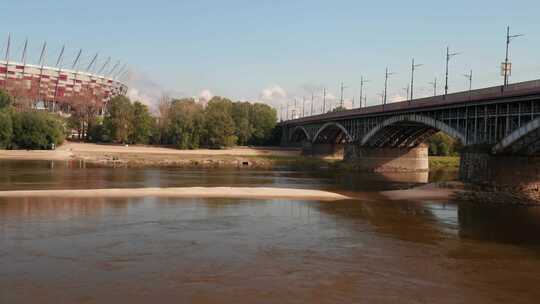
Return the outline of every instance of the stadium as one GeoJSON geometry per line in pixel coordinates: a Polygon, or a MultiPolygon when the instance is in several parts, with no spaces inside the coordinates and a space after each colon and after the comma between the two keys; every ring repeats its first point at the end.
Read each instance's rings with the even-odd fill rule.
{"type": "Polygon", "coordinates": [[[13,60],[10,56],[11,40],[9,36],[5,49],[5,55],[4,60],[0,60],[0,88],[10,94],[20,103],[27,103],[29,107],[69,115],[74,107],[83,106],[91,106],[97,110],[99,116],[103,114],[107,103],[113,96],[126,95],[128,87],[120,80],[127,75],[127,65],[120,67],[120,61],[112,65],[110,57],[99,63],[98,53],[93,56],[88,64],[82,64],[82,50],[79,50],[74,60],[70,62],[64,63],[64,55],[65,47],[62,48],[54,66],[46,65],[47,44],[43,44],[37,64],[27,64],[27,58],[28,40],[25,41],[21,54],[14,54],[21,60],[13,60]],[[63,68],[66,64],[71,68],[63,68]]]}

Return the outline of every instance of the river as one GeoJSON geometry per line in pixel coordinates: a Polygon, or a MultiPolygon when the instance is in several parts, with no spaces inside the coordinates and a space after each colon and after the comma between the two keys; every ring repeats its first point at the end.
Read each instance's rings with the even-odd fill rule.
{"type": "Polygon", "coordinates": [[[293,171],[286,168],[269,171],[245,170],[193,170],[140,168],[136,169],[87,167],[77,162],[18,161],[0,161],[0,190],[121,188],[206,186],[283,187],[329,190],[353,196],[354,200],[331,202],[282,200],[222,199],[177,199],[155,198],[134,199],[0,198],[0,303],[347,303],[538,303],[540,293],[540,209],[443,201],[389,201],[377,192],[384,190],[403,189],[428,181],[454,179],[455,173],[388,175],[293,171]]]}

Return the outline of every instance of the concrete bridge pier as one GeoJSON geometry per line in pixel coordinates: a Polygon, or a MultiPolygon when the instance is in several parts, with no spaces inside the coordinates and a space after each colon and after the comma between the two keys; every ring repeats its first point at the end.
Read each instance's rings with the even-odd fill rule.
{"type": "Polygon", "coordinates": [[[461,154],[460,169],[460,181],[482,186],[485,190],[507,196],[513,196],[518,200],[522,199],[525,200],[540,201],[540,156],[500,155],[496,155],[478,148],[468,148],[461,154]]]}
{"type": "Polygon", "coordinates": [[[413,148],[376,147],[368,147],[357,144],[349,144],[345,146],[344,160],[350,163],[356,168],[361,171],[378,172],[425,172],[429,170],[428,149],[427,145],[422,144],[413,148]]]}

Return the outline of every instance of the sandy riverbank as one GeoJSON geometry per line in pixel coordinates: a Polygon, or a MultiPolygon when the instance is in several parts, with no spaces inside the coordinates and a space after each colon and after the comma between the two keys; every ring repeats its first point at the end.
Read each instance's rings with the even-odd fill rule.
{"type": "Polygon", "coordinates": [[[295,149],[238,147],[229,149],[213,150],[207,149],[185,150],[163,147],[139,146],[106,145],[67,142],[55,150],[0,150],[0,159],[25,160],[81,160],[91,163],[118,166],[145,166],[149,165],[162,166],[231,167],[243,166],[254,167],[268,167],[272,165],[267,158],[276,157],[296,157],[300,155],[300,151],[295,149]]]}
{"type": "Polygon", "coordinates": [[[245,198],[268,199],[294,199],[317,200],[325,200],[329,201],[349,199],[347,196],[327,191],[304,189],[274,188],[254,187],[250,188],[244,187],[187,187],[185,188],[143,188],[121,189],[93,189],[71,190],[39,190],[7,191],[0,191],[0,197],[9,198],[21,197],[28,198],[38,198],[42,197],[51,198],[111,198],[160,197],[199,198],[245,198]]]}

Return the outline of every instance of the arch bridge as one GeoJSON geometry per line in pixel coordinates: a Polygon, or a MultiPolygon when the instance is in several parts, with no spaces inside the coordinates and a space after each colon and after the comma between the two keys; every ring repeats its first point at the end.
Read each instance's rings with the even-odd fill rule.
{"type": "Polygon", "coordinates": [[[282,122],[282,145],[301,145],[305,154],[344,154],[345,161],[367,162],[370,158],[372,163],[366,168],[376,170],[394,169],[403,170],[427,169],[427,149],[423,144],[432,135],[441,131],[461,142],[466,152],[461,157],[461,177],[473,178],[479,172],[473,167],[477,157],[493,159],[499,156],[508,156],[533,157],[540,154],[540,79],[519,83],[406,101],[299,118],[282,122]],[[416,161],[395,162],[397,159],[415,159],[416,161]],[[393,162],[395,168],[384,166],[393,162]],[[420,157],[426,160],[419,162],[420,157]]]}

